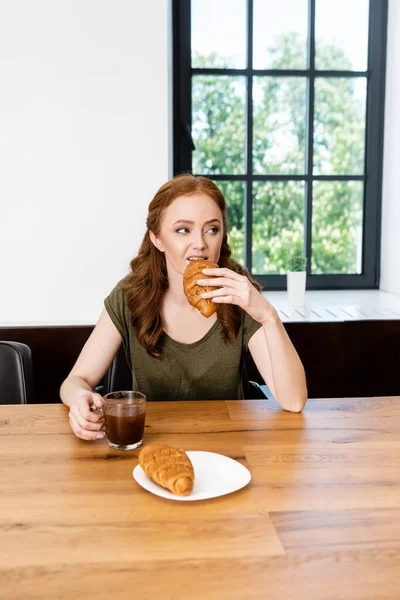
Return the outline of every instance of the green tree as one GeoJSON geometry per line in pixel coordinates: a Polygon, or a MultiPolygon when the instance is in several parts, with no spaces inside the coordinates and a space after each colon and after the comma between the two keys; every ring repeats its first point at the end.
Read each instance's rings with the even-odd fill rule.
{"type": "MultiPolygon", "coordinates": [[[[306,115],[306,79],[302,77],[256,77],[253,89],[253,170],[255,174],[281,174],[296,175],[305,173],[307,128],[306,115]]],[[[193,154],[193,171],[211,176],[215,174],[245,174],[246,115],[244,78],[238,77],[198,75],[194,78],[192,102],[193,110],[193,134],[196,150],[193,154]]],[[[353,78],[317,78],[315,89],[314,132],[314,173],[330,175],[363,173],[365,104],[356,93],[358,83],[353,78]]],[[[325,181],[316,183],[313,190],[312,271],[316,273],[355,273],[357,268],[361,234],[363,188],[359,182],[325,181]]],[[[302,249],[304,238],[304,206],[306,187],[302,181],[254,182],[253,191],[253,237],[252,260],[254,273],[284,273],[287,267],[288,254],[302,249]]],[[[244,262],[244,207],[245,187],[242,182],[232,181],[218,182],[227,200],[230,231],[230,241],[237,259],[244,262]]],[[[294,33],[279,38],[274,46],[268,50],[274,68],[303,68],[299,62],[304,44],[294,33]]],[[[319,51],[325,64],[350,64],[341,50],[331,46],[320,46],[319,51]]],[[[212,67],[218,63],[214,53],[207,56],[196,57],[197,66],[212,67]]]]}

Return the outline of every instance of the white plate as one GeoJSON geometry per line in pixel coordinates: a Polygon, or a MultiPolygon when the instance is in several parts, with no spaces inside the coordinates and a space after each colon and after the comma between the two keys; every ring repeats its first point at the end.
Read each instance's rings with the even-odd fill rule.
{"type": "Polygon", "coordinates": [[[192,493],[187,496],[178,496],[171,493],[171,492],[152,481],[138,464],[133,471],[133,476],[137,483],[150,492],[154,494],[168,499],[182,501],[191,501],[207,499],[231,493],[247,485],[251,479],[251,474],[248,469],[238,462],[230,458],[220,454],[210,452],[198,451],[190,451],[186,452],[192,463],[195,474],[194,487],[192,493]]]}

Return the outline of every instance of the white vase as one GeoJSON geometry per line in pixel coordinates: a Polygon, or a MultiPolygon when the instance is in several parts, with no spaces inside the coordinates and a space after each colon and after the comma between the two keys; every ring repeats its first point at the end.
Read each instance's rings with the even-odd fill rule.
{"type": "Polygon", "coordinates": [[[305,302],[306,276],[306,271],[287,271],[287,287],[289,302],[291,306],[296,307],[304,306],[305,302]]]}

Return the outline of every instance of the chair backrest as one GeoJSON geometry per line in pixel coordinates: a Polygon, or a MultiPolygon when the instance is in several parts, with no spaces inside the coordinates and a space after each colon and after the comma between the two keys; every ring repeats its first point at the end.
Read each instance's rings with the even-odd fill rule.
{"type": "Polygon", "coordinates": [[[122,343],[114,359],[104,378],[102,393],[104,395],[110,392],[121,390],[130,390],[132,387],[132,373],[126,359],[124,348],[122,343]]]}
{"type": "Polygon", "coordinates": [[[33,385],[32,356],[30,348],[25,344],[19,342],[7,341],[0,341],[0,404],[25,404],[33,402],[33,385]]]}
{"type": "MultiPolygon", "coordinates": [[[[127,362],[123,346],[122,344],[112,364],[108,370],[104,378],[103,385],[101,393],[104,395],[113,391],[131,389],[132,385],[132,373],[127,362]]],[[[265,398],[265,392],[259,385],[252,381],[250,381],[248,375],[247,362],[245,359],[243,367],[243,387],[244,397],[247,399],[265,398]]],[[[252,362],[252,367],[254,372],[255,367],[252,362]]],[[[248,361],[252,360],[249,354],[248,361]]]]}

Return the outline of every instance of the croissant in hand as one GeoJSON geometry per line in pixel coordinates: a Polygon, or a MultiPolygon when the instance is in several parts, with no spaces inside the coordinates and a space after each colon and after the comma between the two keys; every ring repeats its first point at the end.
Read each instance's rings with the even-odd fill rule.
{"type": "Polygon", "coordinates": [[[139,464],[148,476],[155,482],[177,495],[182,496],[188,495],[192,492],[194,483],[194,470],[191,462],[185,451],[165,444],[151,444],[142,448],[139,454],[139,464]]]}
{"type": "Polygon", "coordinates": [[[201,270],[208,268],[218,268],[217,264],[201,259],[197,259],[189,262],[184,273],[183,279],[184,291],[190,304],[199,310],[207,318],[214,314],[217,308],[216,304],[210,298],[201,298],[201,294],[207,292],[215,290],[216,288],[212,286],[199,286],[196,281],[205,277],[201,270]]]}

